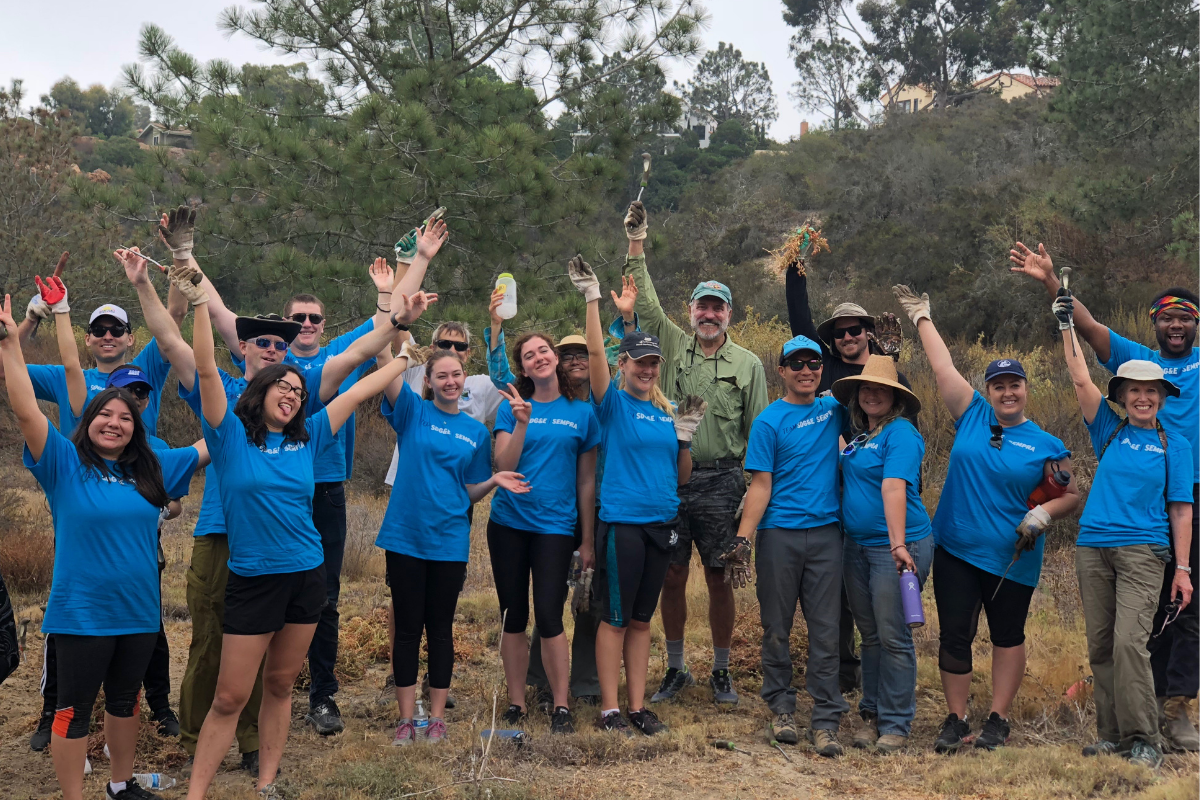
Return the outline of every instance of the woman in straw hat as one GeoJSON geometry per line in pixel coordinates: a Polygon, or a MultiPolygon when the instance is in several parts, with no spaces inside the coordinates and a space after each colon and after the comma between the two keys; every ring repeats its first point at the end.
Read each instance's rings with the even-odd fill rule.
{"type": "Polygon", "coordinates": [[[1109,383],[1106,399],[1092,382],[1083,354],[1071,337],[1072,298],[1067,294],[1056,299],[1052,310],[1063,324],[1064,353],[1098,463],[1086,506],[1080,520],[1076,551],[1076,565],[1087,631],[1089,662],[1093,670],[1098,740],[1084,749],[1084,756],[1118,752],[1153,769],[1162,763],[1162,746],[1147,638],[1162,631],[1152,631],[1162,582],[1163,565],[1170,562],[1173,548],[1177,568],[1171,590],[1172,601],[1182,608],[1191,602],[1192,587],[1187,566],[1191,543],[1193,465],[1190,444],[1181,432],[1164,428],[1158,417],[1166,398],[1180,396],[1179,388],[1165,378],[1162,366],[1151,361],[1131,360],[1121,365],[1109,383]],[[1123,419],[1104,400],[1125,408],[1123,419]]]}
{"type": "Polygon", "coordinates": [[[922,436],[907,418],[915,417],[921,406],[918,397],[900,383],[891,357],[872,354],[860,375],[841,378],[831,386],[834,397],[847,407],[853,429],[859,432],[841,452],[842,491],[843,571],[846,590],[862,640],[863,688],[858,710],[865,724],[853,738],[854,746],[891,753],[905,746],[915,713],[917,666],[912,634],[905,620],[897,572],[912,571],[922,587],[930,569],[934,550],[931,522],[919,493],[921,466],[925,448],[922,436]]]}

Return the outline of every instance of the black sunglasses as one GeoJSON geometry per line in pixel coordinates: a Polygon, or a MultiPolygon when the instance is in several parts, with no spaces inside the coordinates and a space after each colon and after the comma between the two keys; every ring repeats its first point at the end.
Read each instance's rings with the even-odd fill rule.
{"type": "Polygon", "coordinates": [[[134,383],[123,387],[132,394],[139,400],[144,400],[148,398],[151,392],[151,387],[143,383],[134,383]]]}
{"type": "Polygon", "coordinates": [[[582,353],[568,352],[560,354],[559,358],[561,363],[566,364],[576,361],[589,361],[589,355],[586,351],[582,353]]]}
{"type": "Polygon", "coordinates": [[[275,341],[264,337],[260,337],[252,340],[254,345],[262,349],[268,349],[273,348],[280,352],[287,352],[290,343],[283,341],[275,341]]]}
{"type": "Polygon", "coordinates": [[[469,347],[468,343],[452,340],[441,339],[435,340],[434,345],[439,349],[452,349],[459,352],[465,352],[469,347]]]}
{"type": "Polygon", "coordinates": [[[835,340],[839,340],[847,336],[856,337],[860,335],[864,330],[864,326],[860,324],[844,328],[836,329],[833,331],[832,335],[835,340]]]}
{"type": "Polygon", "coordinates": [[[88,330],[89,334],[95,338],[103,338],[106,334],[110,334],[115,338],[119,338],[125,336],[129,331],[129,327],[123,323],[118,322],[113,324],[95,323],[90,323],[88,330]]]}
{"type": "Polygon", "coordinates": [[[313,325],[319,325],[324,319],[323,315],[318,313],[307,313],[298,312],[291,314],[291,320],[303,324],[306,319],[313,325]]]}
{"type": "Polygon", "coordinates": [[[1003,432],[1003,427],[997,424],[989,425],[991,433],[991,437],[988,444],[999,451],[1002,447],[1004,433],[1003,432]]]}
{"type": "Polygon", "coordinates": [[[818,371],[823,367],[823,360],[818,358],[813,358],[809,359],[789,359],[784,363],[792,372],[801,372],[806,365],[812,373],[818,371]]]}
{"type": "Polygon", "coordinates": [[[294,385],[285,379],[281,378],[274,382],[276,386],[283,394],[294,393],[302,403],[306,401],[308,394],[306,390],[294,385]]]}

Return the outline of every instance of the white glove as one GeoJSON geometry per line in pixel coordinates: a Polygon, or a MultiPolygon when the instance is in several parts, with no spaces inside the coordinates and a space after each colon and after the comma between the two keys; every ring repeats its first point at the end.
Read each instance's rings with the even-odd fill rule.
{"type": "Polygon", "coordinates": [[[196,267],[186,265],[172,267],[168,275],[169,279],[176,287],[179,292],[194,306],[200,305],[209,302],[208,294],[198,285],[203,275],[196,267]]]}
{"type": "Polygon", "coordinates": [[[707,408],[707,402],[694,395],[686,395],[677,407],[674,422],[677,440],[690,443],[703,418],[707,408]]]}
{"type": "Polygon", "coordinates": [[[583,260],[581,255],[577,255],[568,263],[568,275],[575,286],[584,296],[586,302],[599,301],[601,294],[598,279],[591,267],[583,260]]]}
{"type": "Polygon", "coordinates": [[[648,216],[642,202],[634,200],[630,205],[624,220],[628,240],[639,241],[647,238],[648,216]]]}
{"type": "Polygon", "coordinates": [[[1018,550],[1024,552],[1033,550],[1036,546],[1037,539],[1043,534],[1052,521],[1051,517],[1043,506],[1039,505],[1029,510],[1017,527],[1016,531],[1019,537],[1017,545],[1018,550]]]}
{"type": "Polygon", "coordinates": [[[39,324],[42,321],[49,319],[53,312],[48,304],[41,298],[40,294],[35,294],[28,303],[26,314],[26,319],[35,324],[39,324]]]}
{"type": "Polygon", "coordinates": [[[905,312],[915,326],[922,318],[931,320],[929,296],[926,292],[919,296],[910,288],[904,285],[895,285],[891,289],[905,312]]]}
{"type": "Polygon", "coordinates": [[[432,352],[431,348],[418,346],[412,339],[408,339],[402,346],[399,355],[401,357],[407,358],[408,362],[408,368],[425,364],[432,352]]]}

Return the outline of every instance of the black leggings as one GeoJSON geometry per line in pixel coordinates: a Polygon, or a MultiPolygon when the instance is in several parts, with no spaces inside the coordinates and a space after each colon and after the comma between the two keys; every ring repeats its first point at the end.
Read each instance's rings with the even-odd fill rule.
{"type": "Polygon", "coordinates": [[[626,628],[631,620],[649,624],[655,611],[671,559],[671,550],[661,548],[648,534],[645,526],[608,523],[605,539],[606,585],[601,589],[605,600],[603,620],[613,627],[626,628]]]}
{"type": "Polygon", "coordinates": [[[1005,648],[1019,646],[1025,642],[1024,628],[1034,588],[1008,579],[1000,585],[1001,577],[981,569],[937,547],[935,551],[933,566],[933,583],[940,628],[939,668],[951,674],[967,674],[973,671],[972,644],[976,636],[981,608],[986,612],[992,646],[1005,648]]]}
{"type": "Polygon", "coordinates": [[[568,589],[566,582],[573,552],[576,548],[574,536],[540,533],[516,529],[489,520],[487,528],[487,542],[505,633],[522,633],[527,630],[529,618],[529,585],[532,572],[534,614],[539,634],[545,639],[563,634],[563,611],[568,589]]]}
{"type": "Polygon", "coordinates": [[[421,633],[426,634],[428,653],[428,669],[431,689],[449,689],[454,660],[453,623],[458,597],[464,582],[467,564],[463,562],[426,560],[385,550],[387,573],[391,589],[395,634],[392,657],[395,684],[400,687],[415,686],[418,674],[421,633]]]}
{"type": "Polygon", "coordinates": [[[105,691],[105,711],[114,717],[129,718],[136,713],[140,687],[153,653],[159,634],[154,632],[113,636],[87,636],[67,634],[53,634],[57,654],[58,700],[52,731],[59,736],[70,739],[85,738],[88,734],[93,706],[102,684],[105,691]]]}

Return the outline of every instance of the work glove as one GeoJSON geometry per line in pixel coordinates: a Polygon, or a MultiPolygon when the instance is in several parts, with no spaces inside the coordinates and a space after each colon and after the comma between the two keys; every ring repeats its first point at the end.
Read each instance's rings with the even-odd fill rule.
{"type": "Polygon", "coordinates": [[[1073,318],[1073,297],[1066,288],[1059,288],[1057,296],[1052,305],[1052,311],[1059,323],[1059,330],[1066,330],[1071,327],[1073,318]]]}
{"type": "Polygon", "coordinates": [[[903,338],[900,322],[896,315],[888,312],[876,318],[875,330],[872,336],[882,354],[889,356],[898,361],[901,350],[903,338]]]}
{"type": "Polygon", "coordinates": [[[425,364],[432,353],[431,348],[418,346],[412,339],[408,339],[401,347],[399,355],[408,359],[408,368],[425,364]]]}
{"type": "Polygon", "coordinates": [[[925,293],[919,296],[909,287],[905,285],[893,285],[892,290],[903,309],[915,326],[922,318],[931,320],[929,295],[925,293]]]}
{"type": "Polygon", "coordinates": [[[176,288],[194,307],[208,302],[209,298],[207,294],[199,285],[202,279],[202,274],[198,268],[190,265],[172,266],[167,277],[176,288]]]}
{"type": "Polygon", "coordinates": [[[624,223],[628,239],[632,241],[639,241],[647,238],[648,218],[644,205],[639,201],[633,201],[630,205],[624,219],[624,223]]]}
{"type": "Polygon", "coordinates": [[[394,247],[395,256],[398,263],[407,265],[411,265],[418,253],[417,238],[418,231],[414,228],[398,240],[394,247]]]}
{"type": "Polygon", "coordinates": [[[182,205],[168,213],[168,223],[165,228],[160,222],[158,227],[159,232],[175,260],[185,261],[191,258],[193,246],[196,211],[188,206],[182,205]]]}
{"type": "Polygon", "coordinates": [[[1018,535],[1017,552],[1031,552],[1036,546],[1038,538],[1043,535],[1046,529],[1052,521],[1050,516],[1040,504],[1029,510],[1016,529],[1018,535]]]}
{"type": "Polygon", "coordinates": [[[54,314],[68,313],[70,309],[68,302],[68,292],[60,277],[50,276],[44,283],[39,276],[35,276],[35,281],[41,298],[54,314]]]}
{"type": "Polygon", "coordinates": [[[591,267],[583,261],[582,256],[578,254],[568,262],[568,274],[573,284],[584,296],[586,302],[599,301],[601,294],[598,279],[591,267]]]}
{"type": "Polygon", "coordinates": [[[29,321],[36,325],[42,321],[49,319],[53,312],[48,304],[44,301],[39,292],[32,297],[28,304],[25,317],[29,321]]]}
{"type": "Polygon", "coordinates": [[[594,572],[593,568],[588,568],[583,571],[572,592],[571,607],[572,614],[576,616],[582,612],[587,612],[590,608],[590,602],[591,590],[594,572]]]}
{"type": "Polygon", "coordinates": [[[675,412],[674,424],[677,440],[681,442],[691,442],[694,435],[703,418],[707,408],[707,402],[695,395],[686,395],[679,404],[675,412]]]}
{"type": "Polygon", "coordinates": [[[724,563],[724,582],[735,588],[743,588],[749,584],[751,576],[751,545],[746,538],[737,536],[731,544],[729,549],[719,557],[724,563]]]}

